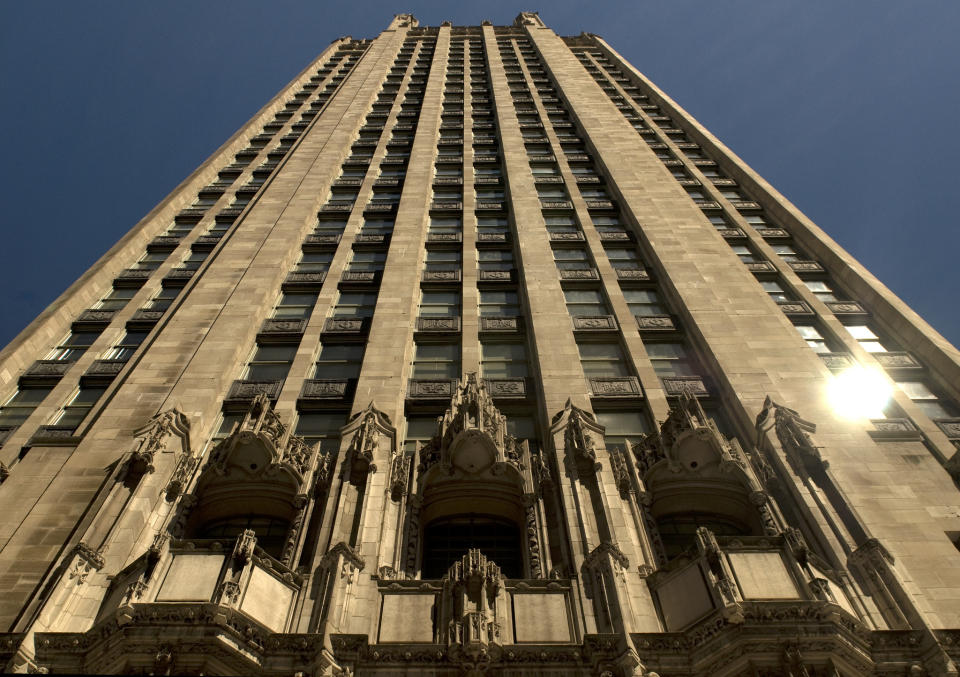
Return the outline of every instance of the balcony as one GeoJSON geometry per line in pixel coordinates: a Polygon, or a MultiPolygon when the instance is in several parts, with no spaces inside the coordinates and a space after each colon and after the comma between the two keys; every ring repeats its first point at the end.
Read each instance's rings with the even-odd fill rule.
{"type": "Polygon", "coordinates": [[[458,381],[455,379],[411,379],[408,383],[407,398],[411,400],[436,400],[448,402],[456,391],[458,381]]]}
{"type": "Polygon", "coordinates": [[[31,387],[56,385],[68,370],[75,363],[71,362],[54,360],[37,360],[20,376],[18,383],[21,386],[31,387]]]}
{"type": "Polygon", "coordinates": [[[105,329],[110,323],[116,314],[116,310],[89,309],[82,312],[71,326],[74,331],[95,331],[105,329]]]}
{"type": "Polygon", "coordinates": [[[104,386],[109,384],[122,370],[126,363],[126,360],[95,360],[81,377],[80,382],[81,386],[104,386]]]}
{"type": "Polygon", "coordinates": [[[574,331],[580,333],[609,333],[618,331],[618,326],[615,317],[611,315],[596,315],[592,316],[572,316],[572,320],[574,331]]]}
{"type": "Polygon", "coordinates": [[[484,270],[479,270],[478,283],[489,284],[514,284],[517,280],[517,274],[515,269],[505,270],[484,270]]]}
{"type": "Polygon", "coordinates": [[[497,400],[509,399],[514,400],[525,400],[530,395],[526,378],[505,378],[489,379],[485,378],[483,381],[485,386],[491,397],[497,400]]]}
{"type": "Polygon", "coordinates": [[[519,333],[522,329],[522,317],[518,316],[479,316],[479,332],[487,334],[514,334],[519,333]]]}
{"type": "Polygon", "coordinates": [[[232,384],[225,399],[225,404],[249,404],[252,400],[258,396],[263,395],[269,398],[270,400],[275,401],[279,395],[283,382],[282,380],[257,381],[251,380],[235,380],[232,384]]]}
{"type": "Polygon", "coordinates": [[[789,317],[813,317],[814,313],[805,302],[799,301],[776,301],[781,311],[789,317]]]}
{"type": "Polygon", "coordinates": [[[342,238],[342,233],[323,233],[321,234],[315,233],[307,236],[304,241],[302,247],[304,251],[328,250],[336,248],[342,238]]]}
{"type": "Polygon", "coordinates": [[[457,269],[455,270],[424,270],[421,279],[421,284],[453,284],[461,282],[461,270],[457,269]]]}
{"type": "Polygon", "coordinates": [[[642,315],[635,317],[638,329],[642,334],[653,333],[665,333],[677,331],[677,327],[671,315],[642,315]]]}
{"type": "Polygon", "coordinates": [[[307,325],[307,319],[293,319],[269,318],[264,321],[257,335],[257,342],[276,342],[299,341],[307,325]]]}
{"type": "Polygon", "coordinates": [[[665,393],[669,396],[691,395],[694,396],[708,396],[709,392],[702,378],[698,376],[691,376],[689,377],[662,377],[661,380],[665,393]]]}
{"type": "Polygon", "coordinates": [[[642,393],[638,379],[634,377],[590,377],[588,380],[590,387],[592,396],[598,398],[607,398],[616,399],[641,397],[642,393]]]}
{"type": "Polygon", "coordinates": [[[317,272],[292,272],[287,275],[282,284],[282,290],[286,292],[307,292],[320,291],[327,275],[325,271],[319,271],[317,272]]]}
{"type": "Polygon", "coordinates": [[[432,335],[458,333],[461,329],[461,318],[458,316],[419,316],[416,321],[416,333],[432,335]]]}
{"type": "Polygon", "coordinates": [[[307,410],[320,408],[329,403],[338,404],[352,396],[355,385],[355,381],[351,379],[310,379],[304,381],[297,403],[298,408],[307,410]]]}
{"type": "Polygon", "coordinates": [[[162,317],[165,311],[160,310],[153,310],[145,308],[141,308],[134,312],[131,318],[127,321],[126,326],[127,330],[136,331],[148,331],[153,328],[162,317]]]}
{"type": "Polygon", "coordinates": [[[370,318],[365,317],[347,316],[342,317],[330,317],[325,320],[322,333],[324,337],[339,338],[360,337],[366,335],[369,330],[370,322],[370,318]]]}
{"type": "Polygon", "coordinates": [[[147,252],[161,252],[168,253],[173,251],[180,243],[182,238],[178,236],[156,236],[147,246],[147,252]]]}

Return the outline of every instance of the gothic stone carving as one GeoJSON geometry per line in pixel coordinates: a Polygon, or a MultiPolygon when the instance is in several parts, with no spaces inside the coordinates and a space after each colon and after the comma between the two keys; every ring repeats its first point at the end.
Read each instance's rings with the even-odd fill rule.
{"type": "Polygon", "coordinates": [[[191,453],[190,446],[190,424],[185,415],[176,409],[171,409],[156,415],[146,424],[137,430],[134,435],[137,441],[127,463],[127,477],[137,476],[154,471],[154,463],[156,454],[166,449],[171,436],[179,438],[180,456],[177,462],[185,456],[189,457],[191,453]]]}

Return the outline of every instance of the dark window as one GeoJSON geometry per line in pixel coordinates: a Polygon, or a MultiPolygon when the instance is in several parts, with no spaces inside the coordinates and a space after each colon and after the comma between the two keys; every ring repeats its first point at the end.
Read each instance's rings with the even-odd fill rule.
{"type": "Polygon", "coordinates": [[[496,563],[507,578],[523,578],[522,544],[519,530],[515,524],[507,520],[491,516],[470,514],[437,519],[424,528],[422,575],[423,579],[438,579],[443,577],[451,565],[465,555],[469,549],[478,549],[489,559],[496,563]]]}

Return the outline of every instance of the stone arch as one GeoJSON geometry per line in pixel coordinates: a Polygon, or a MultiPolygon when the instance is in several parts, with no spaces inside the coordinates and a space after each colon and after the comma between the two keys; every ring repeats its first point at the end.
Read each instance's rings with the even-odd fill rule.
{"type": "Polygon", "coordinates": [[[408,512],[407,538],[408,546],[406,567],[409,574],[419,570],[426,576],[440,575],[472,547],[477,548],[477,538],[487,544],[487,550],[501,552],[499,564],[510,577],[541,576],[539,533],[534,507],[535,497],[531,455],[527,443],[518,441],[506,432],[506,417],[499,412],[482,382],[472,373],[460,385],[444,415],[439,418],[436,435],[418,451],[419,461],[417,477],[408,512]],[[427,557],[427,551],[436,552],[441,536],[449,550],[449,563],[427,557]],[[506,550],[493,545],[502,534],[505,543],[515,541],[514,550],[523,557],[511,560],[506,550]],[[462,553],[456,545],[462,541],[462,553]]]}
{"type": "Polygon", "coordinates": [[[248,528],[256,532],[258,545],[267,553],[286,564],[291,562],[309,499],[308,490],[313,473],[319,469],[326,474],[326,458],[319,459],[318,450],[292,434],[274,411],[266,397],[257,397],[243,420],[232,433],[212,450],[209,460],[200,473],[190,495],[184,497],[174,535],[183,538],[219,538],[231,540],[248,528]]]}
{"type": "Polygon", "coordinates": [[[696,545],[697,529],[705,527],[718,536],[758,536],[779,534],[780,529],[766,493],[762,488],[736,439],[727,439],[707,415],[695,397],[687,395],[678,402],[658,432],[646,436],[634,449],[645,490],[642,498],[661,560],[665,561],[696,545]]]}

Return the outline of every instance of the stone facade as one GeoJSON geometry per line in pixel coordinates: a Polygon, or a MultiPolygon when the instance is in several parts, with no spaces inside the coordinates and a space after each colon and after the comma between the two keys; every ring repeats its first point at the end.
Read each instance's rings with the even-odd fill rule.
{"type": "Polygon", "coordinates": [[[11,672],[176,674],[734,676],[957,675],[960,658],[960,459],[960,354],[657,87],[595,35],[561,38],[527,11],[509,25],[421,27],[412,15],[397,15],[375,40],[337,40],[0,354],[0,511],[0,662],[11,672]],[[825,397],[836,372],[857,365],[880,369],[896,394],[882,417],[842,418],[825,397]]]}

